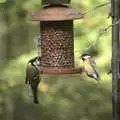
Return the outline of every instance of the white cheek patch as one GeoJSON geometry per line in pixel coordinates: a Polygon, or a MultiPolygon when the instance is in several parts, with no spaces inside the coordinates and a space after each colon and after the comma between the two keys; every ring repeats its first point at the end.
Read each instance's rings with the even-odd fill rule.
{"type": "Polygon", "coordinates": [[[39,67],[40,63],[37,59],[36,63],[39,67]]]}
{"type": "Polygon", "coordinates": [[[92,57],[88,55],[83,57],[84,59],[88,59],[92,57]]]}

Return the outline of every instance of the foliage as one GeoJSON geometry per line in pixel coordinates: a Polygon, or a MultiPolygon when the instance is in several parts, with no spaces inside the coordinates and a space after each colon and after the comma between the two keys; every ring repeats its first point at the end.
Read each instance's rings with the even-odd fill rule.
{"type": "MultiPolygon", "coordinates": [[[[84,52],[95,53],[95,57],[100,74],[101,78],[100,84],[92,79],[90,79],[84,74],[80,75],[60,76],[42,76],[42,82],[39,87],[39,95],[40,105],[33,105],[32,100],[28,95],[28,86],[25,85],[25,71],[26,65],[28,60],[34,56],[36,56],[36,50],[34,46],[33,39],[37,32],[39,32],[39,23],[30,22],[28,19],[28,14],[33,11],[40,9],[40,0],[6,0],[4,3],[0,4],[0,9],[2,13],[0,11],[0,34],[1,32],[0,41],[0,51],[2,50],[4,52],[0,52],[0,57],[2,58],[0,61],[1,66],[0,75],[0,119],[3,120],[40,120],[75,120],[112,120],[111,111],[111,75],[106,74],[110,70],[111,58],[111,32],[109,31],[107,32],[97,40],[98,29],[103,28],[111,23],[111,19],[106,19],[109,11],[109,5],[92,11],[86,15],[85,19],[79,21],[75,21],[74,25],[75,45],[75,66],[78,67],[83,63],[78,57],[84,52]],[[96,44],[89,49],[85,49],[96,40],[96,44]]],[[[76,7],[84,11],[104,2],[107,2],[104,0],[90,0],[84,1],[72,0],[72,6],[76,7]]]]}

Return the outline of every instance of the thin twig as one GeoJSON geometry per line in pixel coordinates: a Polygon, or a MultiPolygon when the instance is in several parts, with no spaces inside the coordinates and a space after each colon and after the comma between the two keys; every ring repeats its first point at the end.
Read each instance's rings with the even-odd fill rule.
{"type": "Polygon", "coordinates": [[[120,23],[120,18],[119,20],[115,22],[115,23],[108,26],[104,28],[100,29],[99,30],[95,41],[88,46],[88,47],[83,49],[79,51],[75,51],[75,52],[79,52],[84,51],[84,52],[88,50],[92,47],[96,45],[97,42],[103,34],[107,32],[111,27],[116,25],[120,23]]]}
{"type": "Polygon", "coordinates": [[[111,3],[112,2],[105,2],[107,3],[103,3],[96,6],[88,10],[85,10],[87,11],[81,14],[84,16],[90,12],[92,12],[92,11],[105,6],[111,3]]]}

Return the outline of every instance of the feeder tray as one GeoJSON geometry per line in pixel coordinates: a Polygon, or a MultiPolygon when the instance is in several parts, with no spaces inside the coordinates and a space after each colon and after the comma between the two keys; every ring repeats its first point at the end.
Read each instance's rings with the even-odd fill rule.
{"type": "Polygon", "coordinates": [[[42,0],[42,5],[51,4],[70,4],[71,0],[42,0]]]}
{"type": "Polygon", "coordinates": [[[72,68],[58,67],[42,67],[41,66],[40,71],[42,74],[47,74],[58,75],[71,74],[79,74],[83,72],[85,70],[82,68],[72,68]]]}

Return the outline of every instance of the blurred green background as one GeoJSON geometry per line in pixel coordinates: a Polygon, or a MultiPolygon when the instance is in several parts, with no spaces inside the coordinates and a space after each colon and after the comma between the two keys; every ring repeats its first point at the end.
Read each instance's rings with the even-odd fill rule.
{"type": "MultiPolygon", "coordinates": [[[[109,13],[110,5],[107,5],[98,9],[89,12],[83,20],[77,20],[74,22],[75,58],[75,66],[78,67],[82,65],[82,62],[78,58],[89,45],[97,41],[96,44],[86,51],[87,52],[94,53],[98,68],[100,73],[101,79],[100,83],[98,83],[94,80],[89,78],[84,74],[80,75],[52,76],[53,75],[47,76],[43,75],[41,84],[39,87],[39,97],[40,105],[34,105],[31,98],[28,95],[28,86],[25,85],[25,71],[26,65],[28,60],[37,55],[37,51],[33,40],[37,33],[39,33],[39,22],[34,22],[29,20],[29,14],[34,11],[41,9],[40,0],[0,0],[0,69],[0,120],[112,120],[111,84],[111,75],[106,74],[110,70],[111,62],[111,29],[105,33],[97,40],[97,38],[99,29],[103,28],[111,24],[111,18],[107,19],[108,13],[109,13]]],[[[71,6],[79,9],[83,12],[92,8],[95,6],[105,2],[110,2],[106,0],[72,0],[71,6]]]]}

